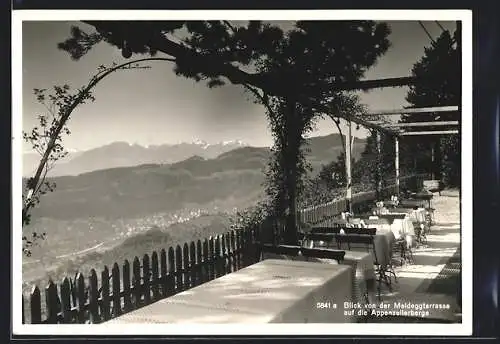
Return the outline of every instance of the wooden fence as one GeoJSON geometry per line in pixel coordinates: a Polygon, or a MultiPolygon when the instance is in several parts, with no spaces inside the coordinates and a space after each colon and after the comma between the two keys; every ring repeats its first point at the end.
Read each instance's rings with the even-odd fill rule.
{"type": "MultiPolygon", "coordinates": [[[[299,211],[299,221],[305,224],[315,225],[325,220],[339,215],[343,212],[347,211],[347,200],[343,198],[341,199],[337,199],[327,203],[307,208],[299,211]]],[[[376,192],[374,191],[356,193],[352,197],[352,203],[355,213],[362,212],[376,199],[376,192]]],[[[421,174],[402,177],[400,179],[400,189],[406,189],[415,191],[420,190],[423,186],[423,182],[425,175],[421,174]]],[[[387,182],[388,186],[384,187],[381,191],[386,195],[391,195],[397,193],[397,187],[394,179],[387,182]]]]}
{"type": "MultiPolygon", "coordinates": [[[[135,257],[131,263],[127,260],[120,266],[117,262],[112,265],[111,272],[106,265],[99,275],[93,268],[86,279],[80,272],[73,278],[65,277],[60,284],[50,280],[44,292],[44,302],[39,286],[34,286],[28,298],[29,303],[26,308],[24,294],[22,301],[22,323],[42,324],[100,323],[164,298],[168,297],[252,264],[258,261],[255,243],[260,230],[247,228],[236,230],[201,241],[186,243],[182,246],[178,245],[174,248],[162,249],[160,253],[152,252],[150,257],[147,253],[141,258],[135,257]],[[25,308],[29,309],[29,314],[25,314],[25,308]]],[[[345,199],[340,199],[300,211],[301,220],[306,223],[314,224],[345,211],[347,205],[345,199]]],[[[423,177],[418,175],[401,178],[400,185],[413,189],[421,187],[423,177]]],[[[353,204],[361,204],[373,201],[375,197],[375,192],[364,192],[353,195],[353,204]]],[[[391,194],[395,191],[395,185],[391,185],[383,189],[391,194]]]]}
{"type": "Polygon", "coordinates": [[[163,249],[160,253],[153,252],[150,257],[147,253],[140,259],[136,256],[131,263],[127,259],[121,267],[115,262],[111,270],[104,266],[99,278],[94,268],[86,279],[80,272],[72,279],[65,277],[59,285],[50,280],[45,290],[45,302],[42,304],[42,294],[38,286],[34,286],[29,297],[29,314],[25,314],[25,299],[23,295],[22,323],[41,324],[100,323],[151,303],[235,271],[258,261],[255,243],[256,231],[252,229],[236,230],[201,241],[187,243],[182,246],[171,247],[167,250],[163,249]]]}

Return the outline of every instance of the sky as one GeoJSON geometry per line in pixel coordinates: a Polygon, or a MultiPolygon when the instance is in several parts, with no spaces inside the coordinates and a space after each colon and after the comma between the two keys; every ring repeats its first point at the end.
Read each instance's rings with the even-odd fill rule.
{"type": "MultiPolygon", "coordinates": [[[[176,76],[170,63],[160,62],[150,62],[151,69],[119,71],[106,78],[96,86],[94,93],[97,101],[77,107],[69,123],[72,134],[64,138],[65,147],[71,150],[87,150],[117,141],[124,141],[145,146],[156,144],[171,144],[201,140],[211,143],[232,140],[241,140],[253,146],[270,146],[272,141],[263,106],[253,103],[239,86],[229,85],[211,90],[203,83],[176,76]]],[[[78,61],[73,61],[66,52],[57,49],[57,44],[69,37],[71,26],[77,25],[91,33],[93,27],[77,22],[53,21],[23,22],[23,50],[22,54],[23,78],[23,130],[27,131],[37,124],[36,116],[45,110],[37,103],[33,93],[33,88],[50,88],[55,85],[69,84],[73,89],[86,85],[99,66],[124,61],[119,50],[104,43],[98,45],[78,61]]],[[[388,37],[392,45],[388,52],[365,75],[366,79],[408,76],[414,63],[424,54],[424,47],[431,45],[431,40],[417,21],[391,21],[392,34],[388,37]]],[[[370,111],[401,108],[407,104],[404,98],[408,89],[402,87],[379,89],[361,93],[361,99],[370,111]]],[[[326,135],[339,132],[331,120],[321,120],[312,136],[326,135]]],[[[435,38],[441,33],[441,29],[435,21],[422,22],[431,36],[435,38]]],[[[450,30],[455,30],[455,22],[444,22],[440,25],[450,30]]],[[[366,130],[353,131],[354,136],[366,137],[366,130]]],[[[24,150],[29,150],[29,146],[25,145],[24,150]]]]}

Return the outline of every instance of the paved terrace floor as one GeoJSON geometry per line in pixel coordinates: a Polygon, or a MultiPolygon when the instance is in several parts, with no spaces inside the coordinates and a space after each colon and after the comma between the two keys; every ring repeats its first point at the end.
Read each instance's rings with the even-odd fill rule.
{"type": "MultiPolygon", "coordinates": [[[[435,208],[434,224],[431,228],[431,232],[427,236],[427,244],[413,249],[414,263],[395,268],[399,283],[394,284],[393,292],[383,289],[382,300],[390,304],[397,300],[414,303],[430,303],[449,304],[451,309],[431,312],[433,318],[434,317],[461,322],[461,308],[457,303],[457,294],[461,289],[460,271],[461,267],[460,242],[460,205],[459,190],[445,190],[440,195],[435,194],[431,205],[435,208]]],[[[385,321],[381,318],[377,321],[385,321]]]]}

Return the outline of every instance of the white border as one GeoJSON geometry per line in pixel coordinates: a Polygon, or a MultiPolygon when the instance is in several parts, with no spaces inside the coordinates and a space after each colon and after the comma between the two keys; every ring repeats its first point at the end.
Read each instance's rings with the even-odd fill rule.
{"type": "Polygon", "coordinates": [[[403,336],[408,335],[447,336],[472,334],[472,155],[472,12],[468,10],[281,10],[234,10],[180,11],[146,10],[137,11],[127,10],[109,10],[105,11],[93,10],[78,11],[58,10],[25,10],[12,12],[12,94],[13,98],[12,135],[12,147],[13,205],[12,228],[21,228],[22,158],[22,21],[70,21],[91,20],[216,20],[220,19],[243,20],[382,20],[421,20],[462,21],[463,48],[462,83],[463,87],[462,114],[462,165],[461,214],[467,215],[461,217],[462,239],[462,324],[275,324],[253,325],[234,324],[228,325],[188,325],[184,324],[166,325],[145,324],[135,325],[23,325],[21,320],[22,268],[22,252],[19,248],[22,244],[21,237],[18,233],[19,229],[13,231],[12,239],[13,255],[12,303],[13,334],[20,335],[48,334],[69,335],[245,335],[389,335],[403,336]]]}

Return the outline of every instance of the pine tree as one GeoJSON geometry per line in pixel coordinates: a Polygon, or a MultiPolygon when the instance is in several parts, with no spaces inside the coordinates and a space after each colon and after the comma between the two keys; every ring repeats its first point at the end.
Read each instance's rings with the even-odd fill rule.
{"type": "MultiPolygon", "coordinates": [[[[412,107],[457,106],[461,101],[461,53],[457,47],[458,34],[451,35],[449,31],[444,31],[431,46],[425,49],[424,56],[414,64],[412,71],[413,76],[424,77],[432,75],[432,82],[422,82],[411,86],[406,98],[412,107]]],[[[460,154],[460,139],[458,135],[433,135],[428,136],[404,137],[401,142],[402,163],[407,166],[417,165],[419,172],[432,173],[436,179],[443,180],[447,185],[459,186],[461,165],[460,154]],[[434,151],[434,164],[432,164],[432,151],[434,151]]],[[[402,118],[402,122],[447,121],[457,120],[457,113],[451,112],[439,112],[441,113],[417,114],[407,115],[402,118]]],[[[425,130],[444,130],[453,128],[443,126],[438,127],[425,127],[425,130]]]]}

